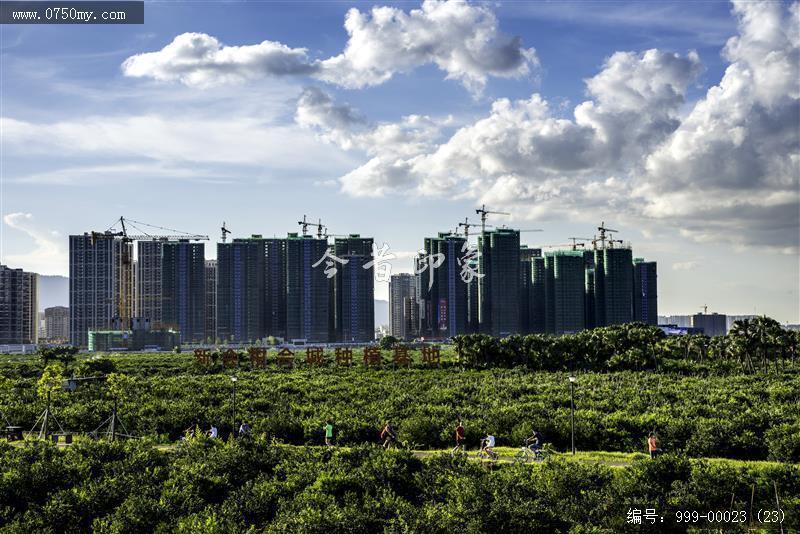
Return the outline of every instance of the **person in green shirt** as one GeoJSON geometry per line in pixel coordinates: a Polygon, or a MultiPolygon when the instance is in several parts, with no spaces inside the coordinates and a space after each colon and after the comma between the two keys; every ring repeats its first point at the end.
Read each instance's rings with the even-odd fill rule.
{"type": "Polygon", "coordinates": [[[322,428],[325,430],[325,443],[328,447],[332,446],[333,432],[333,426],[330,421],[326,421],[326,425],[322,428]]]}

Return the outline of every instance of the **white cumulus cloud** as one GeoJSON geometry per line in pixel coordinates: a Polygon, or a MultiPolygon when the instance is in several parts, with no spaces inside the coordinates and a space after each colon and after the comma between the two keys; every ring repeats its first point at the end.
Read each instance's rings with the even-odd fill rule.
{"type": "MultiPolygon", "coordinates": [[[[458,129],[450,138],[440,139],[441,128],[426,136],[424,144],[400,143],[401,152],[384,143],[368,143],[370,160],[340,177],[343,191],[359,197],[401,192],[420,195],[473,198],[512,210],[515,214],[533,218],[577,216],[602,218],[609,213],[655,228],[676,227],[682,236],[698,242],[728,242],[739,248],[759,246],[790,254],[800,251],[800,71],[800,7],[772,2],[735,2],[733,7],[740,33],[729,40],[722,53],[730,63],[722,79],[686,110],[686,92],[702,70],[700,59],[693,50],[683,55],[652,49],[642,53],[617,52],[609,56],[598,74],[586,80],[587,100],[575,106],[572,118],[562,118],[538,93],[521,100],[497,99],[487,116],[458,129]]],[[[332,125],[320,119],[313,125],[329,137],[348,138],[351,146],[360,147],[353,139],[364,139],[364,123],[332,125]]],[[[382,127],[403,130],[403,121],[382,127]]]]}
{"type": "Polygon", "coordinates": [[[346,16],[345,27],[350,39],[341,54],[321,62],[320,79],[347,87],[356,88],[380,84],[388,80],[396,73],[408,72],[421,65],[434,64],[448,74],[446,78],[458,80],[473,91],[480,91],[485,84],[488,76],[511,77],[526,75],[537,62],[535,50],[523,48],[519,38],[506,35],[499,31],[498,22],[493,12],[486,7],[459,1],[426,0],[420,8],[408,12],[392,7],[373,7],[368,14],[352,8],[346,16]]]}
{"type": "Polygon", "coordinates": [[[134,55],[123,61],[122,70],[126,76],[151,78],[160,81],[179,82],[200,88],[273,76],[309,76],[347,88],[360,88],[384,83],[398,73],[408,72],[423,65],[433,64],[446,73],[446,78],[457,80],[475,94],[481,91],[489,76],[504,77],[526,76],[538,62],[533,48],[524,48],[519,38],[506,35],[498,27],[498,20],[489,8],[456,0],[426,0],[421,7],[407,12],[393,7],[373,7],[368,13],[351,8],[346,15],[344,27],[348,34],[348,41],[342,53],[326,59],[310,59],[306,48],[293,48],[282,43],[266,40],[259,44],[236,46],[224,44],[214,37],[203,33],[185,33],[177,36],[161,50],[134,55]]]}
{"type": "Polygon", "coordinates": [[[67,265],[67,254],[63,236],[56,232],[41,228],[35,221],[31,213],[16,212],[7,214],[3,218],[3,222],[11,228],[24,233],[32,243],[33,249],[23,254],[7,254],[4,260],[10,267],[23,269],[41,274],[56,274],[63,275],[63,265],[67,265]]]}
{"type": "Polygon", "coordinates": [[[173,41],[157,52],[142,53],[127,58],[122,65],[123,74],[132,77],[147,77],[162,81],[178,81],[190,86],[206,87],[228,83],[240,82],[270,76],[309,74],[317,68],[309,62],[306,48],[291,48],[281,43],[266,40],[259,44],[242,46],[226,46],[210,35],[199,33],[184,33],[175,37],[173,41]]]}

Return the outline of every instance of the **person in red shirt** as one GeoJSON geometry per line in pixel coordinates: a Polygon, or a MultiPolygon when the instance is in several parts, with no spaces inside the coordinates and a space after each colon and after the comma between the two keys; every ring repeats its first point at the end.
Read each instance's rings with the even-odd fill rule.
{"type": "Polygon", "coordinates": [[[463,451],[464,449],[465,434],[465,430],[461,420],[459,418],[455,432],[455,440],[456,444],[451,452],[451,456],[460,450],[463,451]]]}
{"type": "Polygon", "coordinates": [[[658,447],[658,443],[657,438],[654,432],[650,432],[648,439],[648,448],[651,458],[655,458],[662,451],[658,447]]]}

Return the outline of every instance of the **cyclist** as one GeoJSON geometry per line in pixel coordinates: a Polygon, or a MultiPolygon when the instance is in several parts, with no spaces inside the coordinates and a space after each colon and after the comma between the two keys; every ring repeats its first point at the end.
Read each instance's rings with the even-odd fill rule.
{"type": "Polygon", "coordinates": [[[495,438],[492,434],[487,433],[486,437],[481,440],[481,447],[480,451],[487,454],[490,458],[494,456],[495,438]]]}
{"type": "Polygon", "coordinates": [[[239,428],[238,435],[239,438],[246,438],[250,437],[252,430],[250,426],[246,421],[242,421],[242,422],[239,428]]]}
{"type": "Polygon", "coordinates": [[[461,419],[459,419],[455,431],[455,440],[456,444],[450,453],[453,455],[459,450],[464,450],[465,433],[465,429],[462,423],[461,419]]]}
{"type": "Polygon", "coordinates": [[[542,438],[540,433],[535,429],[530,437],[526,438],[525,443],[532,452],[536,453],[541,449],[542,443],[542,438]]]}
{"type": "Polygon", "coordinates": [[[380,439],[383,440],[383,445],[384,449],[388,449],[391,445],[395,443],[397,439],[396,431],[391,425],[390,421],[386,421],[380,435],[380,439]]]}

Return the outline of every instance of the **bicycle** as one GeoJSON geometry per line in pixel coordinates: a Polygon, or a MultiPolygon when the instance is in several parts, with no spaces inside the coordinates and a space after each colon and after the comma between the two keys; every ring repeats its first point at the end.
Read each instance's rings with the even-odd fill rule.
{"type": "Polygon", "coordinates": [[[499,454],[493,450],[481,449],[476,454],[476,458],[481,460],[487,459],[495,463],[499,458],[499,454]]]}
{"type": "Polygon", "coordinates": [[[514,463],[542,462],[546,459],[543,449],[533,449],[527,445],[522,445],[513,458],[514,463]]]}

